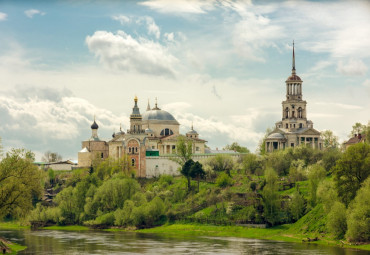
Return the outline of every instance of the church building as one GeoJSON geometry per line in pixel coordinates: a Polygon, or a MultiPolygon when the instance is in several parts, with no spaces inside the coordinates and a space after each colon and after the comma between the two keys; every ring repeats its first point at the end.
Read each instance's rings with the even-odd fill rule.
{"type": "Polygon", "coordinates": [[[131,165],[136,171],[136,177],[147,177],[147,159],[155,157],[164,156],[170,157],[175,155],[177,141],[179,136],[183,136],[185,140],[192,140],[192,150],[194,155],[205,153],[205,140],[199,138],[199,134],[192,128],[184,135],[180,134],[179,130],[180,126],[179,122],[168,112],[159,108],[156,101],[154,108],[150,108],[149,101],[145,112],[141,114],[138,104],[138,98],[134,97],[134,105],[130,119],[130,129],[125,133],[120,127],[120,131],[112,135],[112,139],[108,141],[101,140],[98,136],[98,126],[95,120],[91,126],[92,134],[91,138],[82,142],[82,149],[78,154],[78,162],[79,167],[90,167],[94,159],[98,157],[104,160],[109,157],[116,159],[122,158],[126,155],[131,165]]]}
{"type": "Polygon", "coordinates": [[[302,91],[302,84],[303,82],[300,77],[296,74],[295,64],[294,41],[293,44],[292,72],[286,81],[286,100],[282,102],[282,120],[275,123],[275,128],[268,136],[265,140],[265,144],[266,152],[271,152],[276,150],[299,146],[303,144],[311,146],[317,149],[322,149],[322,142],[320,136],[320,132],[313,128],[313,122],[307,119],[307,102],[303,100],[302,91]]]}

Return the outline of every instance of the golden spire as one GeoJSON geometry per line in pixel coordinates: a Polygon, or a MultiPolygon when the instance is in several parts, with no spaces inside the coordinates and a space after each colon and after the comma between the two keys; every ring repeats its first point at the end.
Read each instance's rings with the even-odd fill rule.
{"type": "Polygon", "coordinates": [[[135,94],[134,101],[137,102],[138,100],[138,99],[136,95],[135,94]]]}

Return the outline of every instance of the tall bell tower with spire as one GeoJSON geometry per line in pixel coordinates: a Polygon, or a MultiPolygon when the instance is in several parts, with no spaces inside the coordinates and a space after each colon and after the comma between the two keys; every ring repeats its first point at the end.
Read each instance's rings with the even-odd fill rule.
{"type": "Polygon", "coordinates": [[[313,128],[313,122],[307,119],[307,112],[306,108],[307,102],[303,100],[302,91],[302,85],[303,81],[301,79],[296,73],[294,40],[293,42],[292,59],[292,72],[285,82],[286,84],[286,99],[282,103],[282,117],[281,121],[276,122],[276,128],[269,134],[265,140],[265,146],[266,152],[271,152],[275,150],[304,145],[319,149],[322,149],[322,143],[319,132],[313,128]]]}
{"type": "Polygon", "coordinates": [[[296,74],[295,59],[295,55],[294,40],[293,42],[292,65],[292,72],[286,81],[286,100],[282,102],[282,128],[289,129],[289,130],[306,127],[307,125],[306,110],[306,106],[307,102],[303,100],[302,95],[302,84],[303,82],[300,77],[296,74]]]}

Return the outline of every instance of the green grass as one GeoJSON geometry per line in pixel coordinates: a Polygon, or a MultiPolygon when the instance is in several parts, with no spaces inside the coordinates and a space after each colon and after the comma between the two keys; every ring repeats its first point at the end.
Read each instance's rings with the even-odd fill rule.
{"type": "MultiPolygon", "coordinates": [[[[234,237],[256,239],[274,240],[278,241],[293,242],[301,242],[309,236],[305,234],[294,233],[294,224],[288,224],[265,229],[241,227],[242,226],[220,226],[196,224],[192,223],[193,224],[169,224],[150,229],[137,230],[136,232],[145,233],[149,233],[165,235],[190,236],[206,236],[229,237],[234,237]]],[[[315,242],[315,244],[334,246],[339,246],[347,248],[353,248],[365,250],[370,250],[370,244],[364,245],[355,245],[343,244],[342,242],[326,237],[319,236],[320,240],[315,242]]]]}
{"type": "Polygon", "coordinates": [[[73,231],[85,231],[90,230],[89,228],[85,226],[73,225],[70,225],[66,226],[51,226],[42,228],[40,229],[51,230],[56,230],[73,231]]]}
{"type": "Polygon", "coordinates": [[[11,253],[9,254],[16,254],[20,251],[24,250],[28,247],[27,246],[23,246],[18,244],[16,244],[12,243],[14,244],[10,244],[7,246],[11,249],[11,253]]]}
{"type": "Polygon", "coordinates": [[[29,226],[20,225],[22,224],[20,222],[12,221],[8,221],[4,222],[0,222],[0,228],[3,229],[28,229],[31,227],[29,226]]]}

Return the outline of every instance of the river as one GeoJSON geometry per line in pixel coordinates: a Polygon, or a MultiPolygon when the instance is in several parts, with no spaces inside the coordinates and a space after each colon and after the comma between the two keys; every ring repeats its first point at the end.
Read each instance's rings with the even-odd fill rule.
{"type": "Polygon", "coordinates": [[[0,235],[11,241],[27,246],[27,249],[18,253],[19,254],[110,254],[177,254],[297,254],[301,255],[320,254],[359,255],[370,254],[368,251],[364,251],[319,245],[312,243],[293,243],[241,238],[215,237],[173,237],[150,234],[127,232],[83,231],[79,232],[48,230],[31,231],[29,230],[6,230],[0,229],[0,235]]]}

